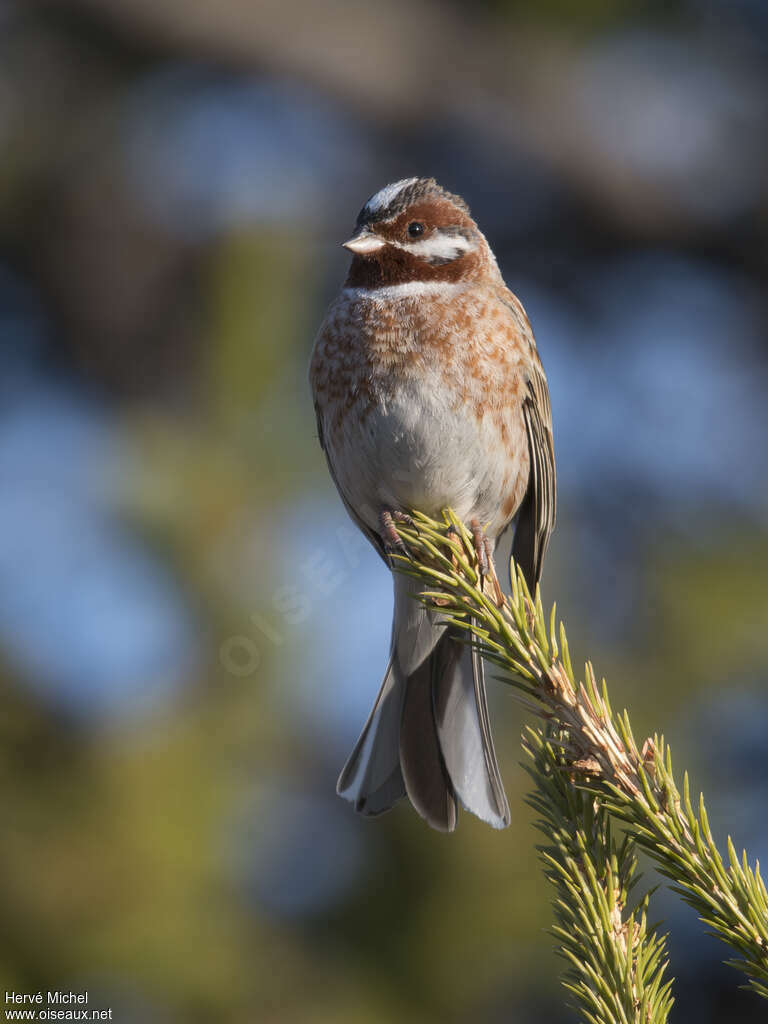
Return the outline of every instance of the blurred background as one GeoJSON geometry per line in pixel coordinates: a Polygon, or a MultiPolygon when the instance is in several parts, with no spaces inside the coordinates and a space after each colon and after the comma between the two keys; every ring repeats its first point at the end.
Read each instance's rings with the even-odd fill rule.
{"type": "MultiPolygon", "coordinates": [[[[705,793],[718,834],[768,860],[768,172],[768,5],[762,0],[492,0],[464,5],[455,0],[220,0],[215,4],[177,0],[0,0],[0,845],[0,989],[84,989],[119,1022],[341,1024],[572,1021],[556,982],[548,891],[537,864],[518,737],[525,718],[501,683],[492,692],[495,732],[515,824],[497,834],[466,814],[451,838],[430,832],[406,805],[371,824],[335,796],[335,779],[367,714],[386,664],[392,583],[345,515],[318,446],[305,372],[314,333],[345,272],[348,256],[339,248],[366,197],[392,179],[427,174],[466,197],[532,320],[551,386],[561,501],[543,589],[565,617],[575,661],[591,656],[618,706],[629,705],[637,735],[660,730],[705,793]]],[[[692,912],[661,891],[653,909],[671,931],[677,1020],[757,1022],[766,1012],[720,963],[729,951],[705,935],[692,912]]]]}

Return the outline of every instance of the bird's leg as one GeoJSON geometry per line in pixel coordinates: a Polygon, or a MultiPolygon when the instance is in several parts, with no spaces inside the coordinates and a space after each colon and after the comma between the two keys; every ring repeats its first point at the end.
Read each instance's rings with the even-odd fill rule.
{"type": "Polygon", "coordinates": [[[477,559],[479,573],[482,578],[489,574],[489,563],[484,532],[476,518],[473,518],[470,522],[470,526],[472,534],[474,547],[477,559]]]}
{"type": "Polygon", "coordinates": [[[481,527],[477,519],[471,519],[470,524],[478,565],[478,571],[481,578],[481,586],[484,591],[486,576],[489,582],[493,601],[501,608],[504,604],[504,597],[495,568],[492,548],[489,539],[481,527]]]}
{"type": "Polygon", "coordinates": [[[500,609],[504,607],[505,599],[504,594],[501,588],[496,571],[493,555],[489,539],[486,535],[484,538],[484,545],[489,565],[489,574],[493,592],[492,596],[496,604],[500,609]]]}
{"type": "Polygon", "coordinates": [[[409,515],[395,510],[383,509],[379,514],[379,531],[384,543],[385,551],[389,554],[397,554],[410,559],[410,551],[400,536],[395,525],[396,522],[411,526],[413,525],[413,520],[409,515]]]}

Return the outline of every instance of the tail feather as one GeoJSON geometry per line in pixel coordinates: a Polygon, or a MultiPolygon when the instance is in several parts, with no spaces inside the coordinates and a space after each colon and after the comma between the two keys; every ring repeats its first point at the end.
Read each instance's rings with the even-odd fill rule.
{"type": "Polygon", "coordinates": [[[408,797],[416,810],[430,826],[440,831],[449,832],[455,829],[457,821],[457,806],[453,787],[442,760],[435,719],[433,692],[438,663],[442,659],[442,640],[434,651],[408,679],[400,735],[400,763],[408,797]]]}
{"type": "Polygon", "coordinates": [[[413,596],[414,583],[403,577],[396,577],[392,652],[380,693],[361,735],[339,779],[337,791],[365,815],[381,814],[406,794],[417,811],[435,829],[452,832],[457,822],[457,799],[467,809],[496,828],[508,826],[510,814],[497,763],[489,722],[482,662],[476,651],[456,638],[436,613],[427,611],[413,596]]]}
{"type": "Polygon", "coordinates": [[[337,785],[338,794],[354,803],[357,812],[374,816],[385,811],[406,794],[399,761],[399,741],[405,686],[393,652],[377,699],[360,736],[340,775],[337,785]]]}
{"type": "Polygon", "coordinates": [[[373,817],[380,815],[390,810],[398,801],[406,796],[406,790],[399,763],[389,779],[376,790],[367,792],[365,796],[360,798],[356,805],[356,810],[366,816],[373,817]]]}
{"type": "Polygon", "coordinates": [[[438,647],[447,649],[447,657],[442,658],[446,667],[436,680],[434,689],[435,717],[441,752],[449,775],[462,806],[496,828],[506,827],[510,821],[510,813],[501,778],[490,728],[482,660],[477,651],[446,633],[438,647]]]}

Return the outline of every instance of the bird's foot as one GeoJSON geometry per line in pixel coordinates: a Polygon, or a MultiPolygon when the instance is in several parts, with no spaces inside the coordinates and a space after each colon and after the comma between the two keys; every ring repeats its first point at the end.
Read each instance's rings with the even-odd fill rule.
{"type": "Polygon", "coordinates": [[[386,553],[390,555],[394,554],[411,559],[410,551],[398,532],[395,522],[409,526],[415,526],[414,521],[410,515],[397,510],[383,509],[379,514],[379,531],[383,541],[386,553]]]}
{"type": "Polygon", "coordinates": [[[405,525],[409,527],[415,527],[415,522],[411,515],[396,509],[390,513],[394,522],[405,525]]]}

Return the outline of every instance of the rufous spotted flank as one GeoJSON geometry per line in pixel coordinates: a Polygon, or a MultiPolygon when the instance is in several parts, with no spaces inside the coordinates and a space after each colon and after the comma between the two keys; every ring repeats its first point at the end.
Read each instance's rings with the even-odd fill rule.
{"type": "MultiPolygon", "coordinates": [[[[513,555],[534,588],[555,520],[555,472],[550,405],[546,381],[525,310],[503,282],[494,255],[463,200],[441,188],[433,179],[411,178],[390,184],[370,198],[358,216],[355,232],[344,245],[354,255],[345,284],[329,309],[316,339],[309,369],[320,438],[332,477],[348,513],[384,558],[403,546],[396,527],[413,508],[435,517],[449,505],[472,529],[480,563],[495,584],[492,553],[505,529],[514,523],[513,555]]],[[[338,792],[365,815],[379,815],[406,794],[417,811],[434,829],[454,830],[458,803],[499,829],[509,824],[510,814],[490,733],[482,661],[440,618],[413,599],[418,583],[397,572],[390,661],[374,708],[338,781],[338,792]]]]}

